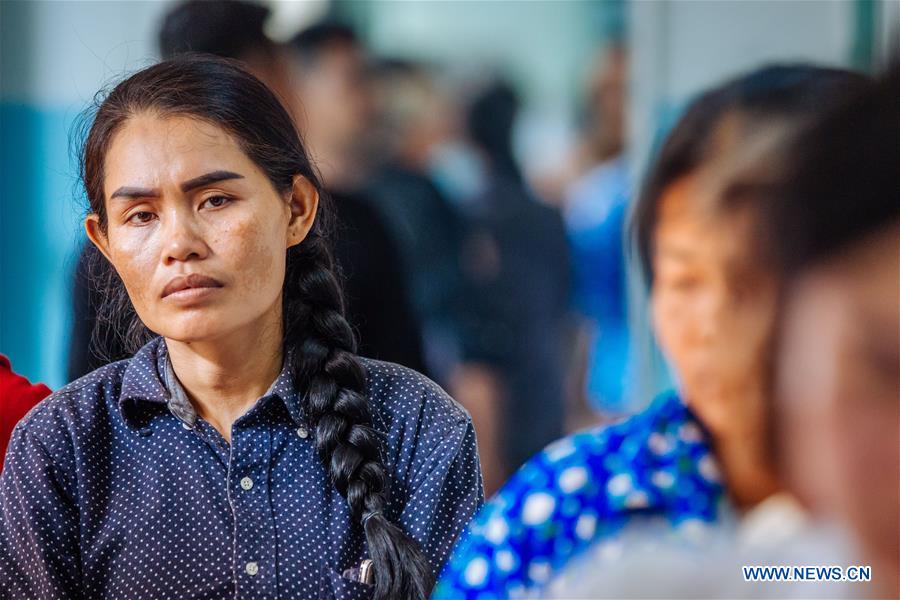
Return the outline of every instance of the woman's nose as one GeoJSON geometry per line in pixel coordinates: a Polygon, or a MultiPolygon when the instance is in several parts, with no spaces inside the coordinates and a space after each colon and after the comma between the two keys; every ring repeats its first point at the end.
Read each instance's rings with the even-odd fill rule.
{"type": "Polygon", "coordinates": [[[203,259],[208,255],[208,248],[196,223],[188,216],[180,214],[170,216],[169,223],[163,230],[164,240],[164,253],[163,260],[165,264],[203,259]]]}

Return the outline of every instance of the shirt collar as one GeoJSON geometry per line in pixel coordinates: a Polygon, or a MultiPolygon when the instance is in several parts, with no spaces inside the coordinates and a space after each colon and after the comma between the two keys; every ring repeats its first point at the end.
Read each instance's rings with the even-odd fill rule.
{"type": "MultiPolygon", "coordinates": [[[[140,427],[147,408],[152,406],[165,407],[175,416],[192,427],[197,419],[196,411],[190,403],[184,390],[174,373],[163,338],[157,337],[145,345],[130,359],[123,376],[122,384],[119,400],[119,407],[126,422],[133,427],[140,427]]],[[[285,361],[281,371],[263,397],[273,396],[281,399],[292,419],[298,426],[306,423],[299,396],[294,386],[289,366],[289,361],[285,361]]]]}
{"type": "Polygon", "coordinates": [[[153,339],[144,346],[129,360],[123,375],[119,398],[119,407],[125,422],[134,427],[142,427],[148,405],[164,406],[168,400],[169,395],[159,376],[156,368],[160,347],[164,347],[164,343],[160,337],[153,339]]]}

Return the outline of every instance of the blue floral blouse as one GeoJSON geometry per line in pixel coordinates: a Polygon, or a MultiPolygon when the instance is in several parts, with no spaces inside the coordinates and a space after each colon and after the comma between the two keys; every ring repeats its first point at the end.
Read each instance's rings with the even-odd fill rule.
{"type": "Polygon", "coordinates": [[[615,537],[626,525],[645,517],[661,518],[674,533],[689,532],[719,520],[725,511],[725,493],[704,429],[676,394],[670,393],[659,397],[648,409],[618,424],[588,430],[555,442],[521,468],[496,496],[480,511],[452,555],[435,590],[433,598],[503,598],[535,595],[574,559],[597,542],[615,537]]]}

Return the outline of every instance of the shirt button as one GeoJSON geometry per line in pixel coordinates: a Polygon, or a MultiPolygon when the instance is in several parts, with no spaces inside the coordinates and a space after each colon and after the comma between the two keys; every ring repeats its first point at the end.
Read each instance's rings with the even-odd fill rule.
{"type": "Polygon", "coordinates": [[[245,567],[245,570],[248,575],[253,576],[257,574],[259,570],[258,564],[255,562],[248,562],[245,567]]]}
{"type": "MultiPolygon", "coordinates": [[[[243,490],[249,490],[254,486],[253,480],[249,477],[245,477],[240,480],[240,484],[243,490]]],[[[256,563],[249,563],[254,564],[256,563]]],[[[249,564],[248,566],[249,569],[249,564]]]]}
{"type": "Polygon", "coordinates": [[[296,431],[298,436],[303,439],[306,439],[309,435],[308,429],[304,426],[300,426],[296,431]]]}

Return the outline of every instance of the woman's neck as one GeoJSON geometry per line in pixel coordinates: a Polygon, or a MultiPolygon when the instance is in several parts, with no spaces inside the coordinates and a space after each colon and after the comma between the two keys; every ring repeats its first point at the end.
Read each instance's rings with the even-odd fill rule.
{"type": "Polygon", "coordinates": [[[232,424],[249,409],[269,388],[281,371],[283,357],[280,313],[277,326],[253,326],[231,333],[227,337],[203,342],[183,342],[167,339],[166,343],[174,372],[199,416],[214,426],[225,439],[230,442],[232,424]]]}

